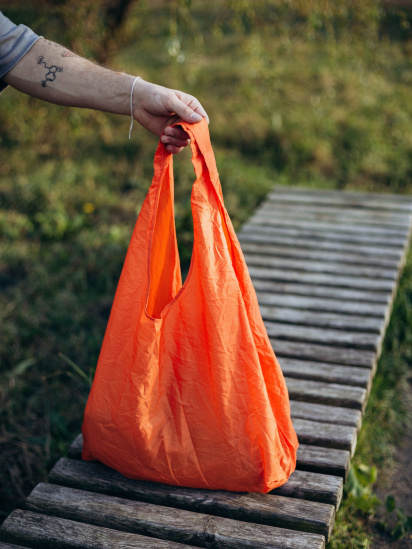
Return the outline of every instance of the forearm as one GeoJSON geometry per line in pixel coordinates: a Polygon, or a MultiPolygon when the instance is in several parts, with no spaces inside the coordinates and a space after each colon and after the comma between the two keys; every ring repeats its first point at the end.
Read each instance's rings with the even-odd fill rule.
{"type": "Polygon", "coordinates": [[[44,39],[39,39],[19,63],[4,76],[3,80],[18,90],[38,98],[60,105],[82,107],[100,110],[117,114],[130,114],[130,91],[135,77],[106,69],[76,55],[57,44],[44,39]]]}
{"type": "Polygon", "coordinates": [[[133,117],[145,128],[159,137],[169,153],[176,153],[189,144],[189,135],[181,128],[171,126],[180,119],[190,123],[196,123],[204,118],[208,121],[207,114],[197,99],[186,93],[170,89],[139,79],[133,84],[135,77],[106,69],[78,56],[59,45],[44,39],[39,39],[24,56],[2,79],[18,90],[46,101],[62,105],[89,108],[117,114],[131,115],[131,92],[133,88],[133,117]]]}

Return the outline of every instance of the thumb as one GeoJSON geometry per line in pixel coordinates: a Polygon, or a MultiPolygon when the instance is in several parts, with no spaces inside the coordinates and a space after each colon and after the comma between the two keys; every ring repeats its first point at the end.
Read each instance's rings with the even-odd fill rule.
{"type": "Polygon", "coordinates": [[[200,104],[196,99],[190,96],[186,96],[185,99],[188,98],[188,104],[185,104],[180,98],[176,97],[172,107],[173,111],[184,121],[190,123],[197,123],[201,121],[203,117],[199,112],[195,112],[196,110],[203,111],[206,117],[207,116],[200,104]]]}

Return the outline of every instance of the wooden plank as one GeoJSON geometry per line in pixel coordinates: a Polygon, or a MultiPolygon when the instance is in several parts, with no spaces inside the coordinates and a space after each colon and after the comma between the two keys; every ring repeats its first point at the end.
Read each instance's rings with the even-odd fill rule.
{"type": "Polygon", "coordinates": [[[385,203],[387,202],[402,203],[412,203],[412,198],[410,194],[379,192],[370,192],[354,190],[347,190],[343,191],[334,188],[330,189],[315,188],[295,185],[290,186],[280,185],[276,184],[271,191],[271,193],[287,195],[297,193],[302,196],[307,196],[312,197],[317,201],[317,196],[334,197],[340,197],[344,200],[352,200],[367,201],[368,204],[371,200],[378,200],[385,203]]]}
{"type": "MultiPolygon", "coordinates": [[[[368,255],[387,257],[393,257],[401,260],[404,250],[399,248],[393,248],[389,246],[373,247],[373,248],[363,244],[353,243],[336,242],[324,240],[318,240],[307,238],[300,238],[299,243],[299,248],[305,249],[328,250],[335,252],[354,253],[364,253],[368,255]]],[[[289,246],[292,247],[296,246],[296,238],[278,234],[257,234],[256,232],[244,231],[237,233],[238,238],[241,243],[246,242],[250,242],[263,244],[289,246]]]]}
{"type": "Polygon", "coordinates": [[[279,225],[273,227],[268,224],[255,224],[247,223],[242,226],[240,233],[249,233],[268,235],[281,235],[295,238],[296,240],[303,239],[309,239],[317,241],[340,242],[362,245],[367,245],[373,248],[379,248],[389,246],[403,250],[405,243],[405,239],[395,236],[380,236],[364,235],[356,233],[346,233],[339,231],[331,232],[317,231],[313,229],[279,225]]]}
{"type": "Polygon", "coordinates": [[[298,532],[293,530],[224,518],[141,502],[48,484],[40,484],[33,490],[26,503],[30,510],[88,523],[147,536],[203,547],[214,548],[225,547],[232,549],[247,547],[282,547],[299,548],[308,543],[310,547],[322,547],[324,543],[324,536],[298,532]]]}
{"type": "Polygon", "coordinates": [[[362,349],[371,350],[376,352],[380,349],[381,341],[381,336],[378,334],[329,329],[322,327],[313,327],[278,323],[266,321],[265,324],[268,335],[278,340],[282,340],[313,343],[318,343],[326,345],[332,345],[341,348],[349,347],[353,349],[362,349]]]}
{"type": "Polygon", "coordinates": [[[398,267],[400,257],[394,256],[387,257],[383,256],[378,256],[372,253],[367,254],[363,253],[349,252],[335,252],[331,250],[321,250],[300,248],[298,241],[294,247],[272,244],[261,244],[257,242],[250,243],[248,242],[242,242],[242,250],[244,254],[258,254],[277,257],[288,258],[293,258],[297,260],[305,261],[337,262],[352,265],[362,265],[382,267],[398,267]]]}
{"type": "Polygon", "coordinates": [[[294,216],[293,208],[285,208],[282,204],[282,208],[276,207],[270,212],[264,209],[259,209],[249,218],[247,222],[253,225],[267,223],[272,226],[292,226],[296,228],[302,228],[320,231],[330,231],[335,232],[337,230],[347,233],[354,233],[366,235],[388,235],[405,238],[409,235],[409,229],[407,225],[393,227],[367,223],[367,222],[356,220],[352,223],[346,218],[342,217],[337,219],[335,215],[326,216],[324,213],[319,220],[319,215],[312,212],[300,211],[298,217],[294,216]]]}
{"type": "MultiPolygon", "coordinates": [[[[306,501],[292,497],[283,497],[266,494],[204,490],[199,490],[191,488],[173,487],[161,484],[128,479],[100,463],[60,458],[50,473],[50,480],[54,483],[115,496],[162,505],[244,521],[292,528],[313,529],[309,531],[324,532],[328,529],[333,512],[330,507],[339,501],[339,484],[326,474],[315,478],[321,483],[321,477],[325,476],[326,488],[319,489],[319,497],[324,499],[324,490],[327,490],[329,501],[325,507],[321,501],[314,507],[306,501]]],[[[305,494],[311,491],[316,501],[317,486],[312,489],[311,484],[302,478],[303,483],[301,489],[305,494]]],[[[293,489],[289,489],[290,494],[295,493],[293,489]]],[[[295,477],[299,480],[299,474],[295,477]]]]}
{"type": "Polygon", "coordinates": [[[341,501],[343,489],[343,479],[339,477],[331,475],[327,475],[305,471],[295,470],[289,478],[288,482],[272,491],[272,494],[282,495],[286,497],[297,498],[332,504],[338,509],[341,501]]]}
{"type": "MultiPolygon", "coordinates": [[[[377,303],[359,302],[351,300],[336,299],[317,296],[316,297],[299,295],[279,294],[272,292],[258,290],[256,293],[260,305],[290,308],[293,309],[302,309],[306,311],[317,311],[331,313],[341,313],[356,316],[374,317],[380,320],[386,317],[388,306],[383,303],[377,303]]],[[[257,286],[255,278],[252,283],[257,286]]]]}
{"type": "MultiPolygon", "coordinates": [[[[396,211],[387,210],[371,209],[366,211],[361,208],[348,207],[340,205],[335,206],[331,205],[303,204],[296,202],[290,205],[290,210],[294,217],[298,217],[300,211],[317,213],[320,215],[334,216],[349,219],[351,223],[353,219],[363,222],[366,218],[374,219],[376,223],[387,224],[393,226],[408,226],[411,217],[409,213],[396,211]]],[[[267,201],[260,206],[260,210],[272,211],[275,215],[277,207],[285,212],[287,205],[280,202],[267,201]]]]}
{"type": "Polygon", "coordinates": [[[311,343],[294,342],[270,338],[274,351],[278,357],[293,358],[318,362],[341,365],[358,366],[372,369],[372,373],[375,371],[377,358],[375,353],[371,351],[350,349],[351,348],[339,348],[311,343]]]}
{"type": "Polygon", "coordinates": [[[309,379],[285,378],[290,398],[296,401],[300,401],[311,402],[361,410],[362,411],[366,405],[367,392],[364,388],[351,385],[345,385],[308,380],[309,379]]]}
{"type": "Polygon", "coordinates": [[[291,399],[290,402],[291,414],[292,420],[301,419],[323,423],[328,423],[346,425],[355,427],[357,431],[361,428],[362,414],[359,410],[312,403],[300,401],[295,401],[291,399]]]}
{"type": "Polygon", "coordinates": [[[274,226],[285,225],[297,227],[305,227],[321,231],[340,231],[350,233],[358,233],[375,235],[384,234],[406,238],[409,233],[409,228],[407,224],[403,224],[398,226],[382,225],[377,223],[374,217],[366,216],[360,220],[358,218],[352,219],[342,211],[341,215],[310,212],[303,210],[299,210],[297,216],[293,208],[283,205],[281,205],[276,205],[270,212],[264,208],[260,208],[249,218],[247,222],[253,225],[267,222],[274,226]]]}
{"type": "Polygon", "coordinates": [[[307,284],[323,285],[334,287],[362,289],[383,291],[392,293],[396,285],[395,281],[384,279],[372,279],[360,276],[347,276],[333,275],[322,273],[314,273],[291,270],[284,270],[280,269],[249,266],[249,273],[252,279],[259,279],[274,280],[288,282],[297,282],[307,284]]]}
{"type": "MultiPolygon", "coordinates": [[[[339,449],[348,451],[352,457],[356,448],[357,436],[357,432],[355,427],[340,424],[324,423],[308,420],[293,418],[293,424],[299,440],[304,444],[308,445],[339,449]]],[[[313,495],[316,501],[323,501],[315,492],[313,495]]],[[[300,497],[298,494],[292,497],[300,497]]]]}
{"type": "Polygon", "coordinates": [[[372,210],[376,209],[385,211],[392,210],[396,212],[412,212],[412,203],[410,195],[396,195],[352,192],[330,191],[325,191],[312,189],[292,188],[287,188],[275,187],[275,189],[268,194],[267,201],[285,204],[290,203],[293,205],[299,204],[332,205],[344,208],[347,206],[354,208],[372,210]]]}
{"type": "Polygon", "coordinates": [[[384,325],[383,320],[375,317],[355,316],[339,313],[341,314],[318,311],[316,312],[301,309],[267,306],[260,304],[260,312],[264,320],[272,323],[286,325],[296,325],[323,328],[327,329],[332,328],[336,330],[345,330],[349,332],[365,332],[382,336],[384,325]]]}
{"type": "MultiPolygon", "coordinates": [[[[349,469],[350,455],[348,451],[329,448],[324,448],[300,444],[297,454],[297,468],[303,470],[311,471],[320,473],[331,474],[345,478],[349,469]]],[[[73,459],[81,459],[83,439],[82,434],[79,434],[72,443],[69,449],[69,457],[73,459]]]]}
{"type": "MultiPolygon", "coordinates": [[[[0,549],[27,549],[27,546],[26,548],[20,545],[18,546],[13,544],[7,543],[0,541],[0,549]]],[[[0,533],[1,535],[1,531],[0,529],[0,533]]]]}
{"type": "Polygon", "coordinates": [[[295,283],[280,282],[261,279],[254,279],[253,284],[255,290],[264,293],[271,293],[281,295],[316,297],[324,299],[332,299],[336,302],[349,301],[354,303],[363,302],[384,305],[379,311],[384,311],[391,301],[392,294],[388,292],[384,292],[363,290],[336,288],[319,285],[318,286],[295,283]]]}
{"type": "Polygon", "coordinates": [[[338,476],[339,476],[346,480],[350,465],[350,452],[345,450],[312,446],[303,444],[300,445],[297,451],[297,469],[338,476]]]}
{"type": "Polygon", "coordinates": [[[286,199],[282,200],[280,197],[275,200],[269,199],[262,203],[259,209],[264,209],[268,210],[271,208],[275,213],[278,209],[284,211],[290,210],[297,218],[300,211],[317,213],[320,215],[335,215],[348,218],[350,223],[354,219],[358,219],[361,223],[366,219],[375,219],[375,222],[392,223],[396,226],[401,224],[408,225],[411,215],[410,211],[402,211],[397,205],[393,208],[383,208],[379,207],[373,208],[367,208],[340,203],[341,204],[322,204],[315,202],[310,202],[304,203],[298,199],[294,200],[286,199]]]}
{"type": "MultiPolygon", "coordinates": [[[[0,529],[1,536],[7,540],[19,543],[26,543],[30,546],[39,547],[43,549],[69,549],[73,548],[86,549],[182,549],[182,544],[166,541],[101,527],[85,524],[70,520],[48,516],[28,511],[15,510],[6,520],[0,529]]],[[[195,548],[188,544],[187,548],[195,548]]]]}
{"type": "Polygon", "coordinates": [[[406,237],[405,228],[407,231],[409,223],[407,219],[409,215],[401,212],[380,212],[375,210],[365,211],[354,209],[328,207],[324,208],[312,203],[306,207],[300,204],[293,205],[281,202],[275,203],[269,201],[262,204],[253,214],[253,216],[266,215],[272,212],[274,218],[285,219],[288,213],[291,224],[296,220],[322,225],[323,224],[335,224],[335,230],[337,225],[342,226],[346,226],[351,225],[359,227],[361,232],[365,229],[383,229],[388,228],[391,234],[402,234],[406,237]]]}
{"type": "Polygon", "coordinates": [[[306,260],[306,261],[292,259],[267,256],[246,253],[244,256],[248,266],[258,266],[278,269],[293,270],[314,273],[325,273],[333,275],[363,277],[367,277],[373,279],[385,279],[393,281],[397,280],[398,272],[396,265],[392,268],[376,266],[352,265],[348,265],[345,263],[336,263],[306,260]]]}
{"type": "Polygon", "coordinates": [[[333,384],[335,383],[348,386],[355,386],[365,388],[368,394],[372,379],[372,371],[365,368],[346,366],[340,366],[323,363],[284,358],[281,361],[281,368],[284,375],[289,378],[297,378],[303,380],[307,380],[320,381],[333,384]]]}
{"type": "Polygon", "coordinates": [[[384,202],[390,201],[396,203],[412,203],[412,198],[410,194],[395,193],[391,194],[386,192],[360,192],[357,190],[345,190],[329,189],[315,188],[295,185],[289,186],[275,184],[271,192],[274,193],[278,193],[291,194],[296,192],[303,196],[332,196],[337,197],[341,196],[350,200],[352,199],[365,200],[369,201],[375,199],[384,202]]]}
{"type": "Polygon", "coordinates": [[[311,419],[294,418],[292,414],[293,424],[300,442],[305,445],[343,450],[348,451],[352,457],[356,448],[357,438],[357,428],[353,426],[345,425],[341,423],[322,422],[311,419]]]}

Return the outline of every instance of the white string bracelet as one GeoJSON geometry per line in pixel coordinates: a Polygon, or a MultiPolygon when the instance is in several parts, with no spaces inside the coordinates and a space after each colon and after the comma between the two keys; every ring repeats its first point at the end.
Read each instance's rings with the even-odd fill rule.
{"type": "Polygon", "coordinates": [[[133,115],[133,92],[135,84],[138,79],[143,79],[139,76],[136,76],[134,80],[132,85],[130,99],[130,105],[131,119],[131,123],[129,131],[129,139],[130,141],[134,118],[133,115]]]}

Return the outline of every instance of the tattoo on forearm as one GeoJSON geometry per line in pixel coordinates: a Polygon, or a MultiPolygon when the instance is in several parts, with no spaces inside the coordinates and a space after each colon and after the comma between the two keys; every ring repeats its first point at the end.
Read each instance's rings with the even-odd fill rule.
{"type": "Polygon", "coordinates": [[[47,66],[46,62],[44,60],[44,56],[39,56],[37,63],[37,64],[45,66],[44,67],[48,71],[45,76],[45,79],[41,81],[42,87],[46,87],[46,83],[49,82],[53,82],[56,78],[57,73],[62,72],[63,72],[63,68],[55,65],[47,66]]]}
{"type": "Polygon", "coordinates": [[[65,51],[61,53],[61,57],[76,57],[76,54],[73,53],[69,51],[65,51]]]}

